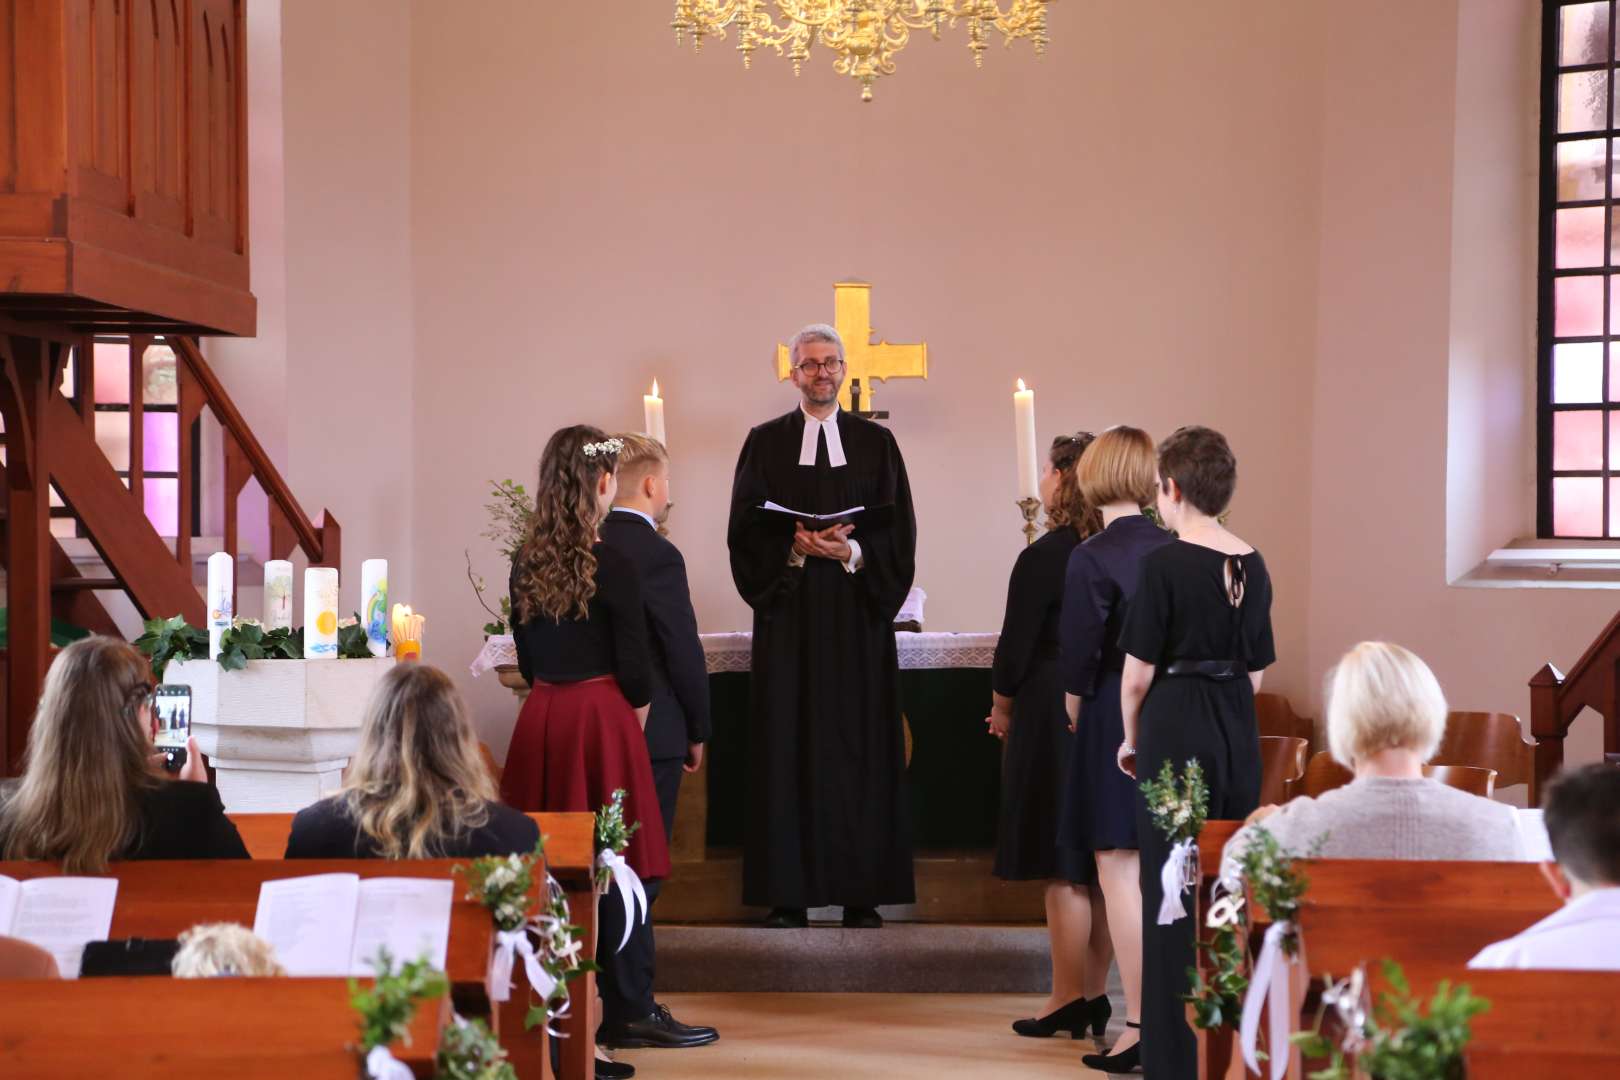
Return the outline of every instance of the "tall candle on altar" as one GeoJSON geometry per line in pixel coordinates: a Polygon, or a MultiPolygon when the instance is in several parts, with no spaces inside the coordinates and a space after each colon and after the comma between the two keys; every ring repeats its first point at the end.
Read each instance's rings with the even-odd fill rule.
{"type": "Polygon", "coordinates": [[[313,567],[305,570],[304,639],[304,659],[336,659],[338,650],[338,633],[339,575],[335,568],[313,567]]]}
{"type": "Polygon", "coordinates": [[[266,630],[291,629],[293,625],[293,598],[294,566],[289,560],[271,560],[264,563],[263,614],[263,623],[266,630]]]}
{"type": "Polygon", "coordinates": [[[367,635],[368,648],[373,656],[380,657],[387,656],[387,647],[389,614],[387,601],[388,591],[388,562],[383,559],[367,559],[361,565],[361,604],[359,610],[367,635]]]}
{"type": "Polygon", "coordinates": [[[646,434],[667,447],[664,419],[664,402],[659,393],[658,385],[655,378],[650,395],[644,395],[644,425],[646,434]]]}
{"type": "Polygon", "coordinates": [[[234,558],[227,552],[216,552],[208,557],[206,599],[208,611],[209,659],[217,659],[221,651],[221,639],[224,632],[232,627],[234,614],[233,606],[234,558]]]}
{"type": "Polygon", "coordinates": [[[1015,427],[1017,442],[1018,492],[1019,500],[1039,497],[1039,469],[1036,445],[1036,433],[1034,409],[1034,391],[1026,388],[1024,381],[1020,378],[1014,395],[1015,427]]]}

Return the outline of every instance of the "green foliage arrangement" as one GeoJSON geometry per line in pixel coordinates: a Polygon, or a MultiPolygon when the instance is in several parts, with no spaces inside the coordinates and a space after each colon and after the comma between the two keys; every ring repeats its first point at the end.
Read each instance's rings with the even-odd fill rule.
{"type": "Polygon", "coordinates": [[[493,1034],[481,1020],[466,1021],[456,1016],[443,1030],[435,1063],[435,1080],[517,1080],[516,1071],[507,1059],[507,1053],[493,1034]]]}
{"type": "Polygon", "coordinates": [[[135,646],[148,656],[156,679],[161,682],[168,664],[172,662],[207,658],[209,642],[207,633],[190,626],[181,615],[168,619],[147,620],[144,624],[144,633],[134,642],[135,646]]]}
{"type": "Polygon", "coordinates": [[[1439,983],[1426,1007],[1413,996],[1402,966],[1387,957],[1382,962],[1382,972],[1391,989],[1381,992],[1371,1016],[1353,1017],[1362,1021],[1359,1033],[1352,1028],[1348,1042],[1335,1045],[1321,1033],[1321,1012],[1313,1029],[1292,1037],[1304,1056],[1328,1060],[1328,1066],[1309,1074],[1311,1080],[1351,1080],[1353,1073],[1347,1061],[1347,1053],[1356,1052],[1360,1071],[1376,1080],[1464,1080],[1463,1053],[1472,1037],[1471,1020],[1491,1007],[1489,1001],[1472,993],[1466,984],[1453,987],[1448,979],[1439,983]]]}
{"type": "MultiPolygon", "coordinates": [[[[625,850],[631,837],[641,826],[640,822],[626,824],[624,817],[624,803],[627,793],[625,789],[615,789],[609,802],[595,814],[595,849],[599,852],[606,850],[620,855],[625,850]]],[[[607,889],[611,871],[599,863],[596,872],[596,883],[599,890],[607,889]]]]}
{"type": "Polygon", "coordinates": [[[476,858],[469,864],[456,866],[454,872],[465,877],[468,885],[467,900],[475,900],[485,906],[498,930],[509,931],[523,927],[528,920],[535,873],[544,856],[544,836],[530,855],[487,856],[476,858]]]}
{"type": "Polygon", "coordinates": [[[238,620],[236,624],[221,636],[221,652],[218,663],[225,670],[241,670],[252,660],[279,659],[301,659],[303,655],[303,635],[301,629],[293,630],[282,628],[267,631],[257,620],[238,620]]]}
{"type": "Polygon", "coordinates": [[[1171,762],[1165,761],[1156,779],[1143,782],[1141,786],[1154,825],[1172,842],[1198,838],[1207,816],[1209,796],[1201,765],[1196,759],[1189,759],[1179,779],[1171,762]]]}
{"type": "Polygon", "coordinates": [[[1319,835],[1305,855],[1285,850],[1268,830],[1258,825],[1251,830],[1253,835],[1239,857],[1243,876],[1254,899],[1275,922],[1290,922],[1295,928],[1283,938],[1282,946],[1287,957],[1297,956],[1299,939],[1297,918],[1301,902],[1308,888],[1308,879],[1296,863],[1300,858],[1315,858],[1321,853],[1327,834],[1319,835]]]}
{"type": "MultiPolygon", "coordinates": [[[[522,484],[507,479],[489,482],[489,499],[485,506],[486,528],[479,536],[494,542],[508,568],[533,530],[534,500],[522,484]]],[[[488,637],[510,632],[512,611],[509,594],[501,593],[497,609],[490,606],[485,579],[474,571],[469,550],[464,552],[467,563],[467,576],[480,604],[492,619],[482,628],[488,637]]]]}
{"type": "Polygon", "coordinates": [[[408,1027],[421,1000],[441,997],[449,990],[445,974],[433,968],[425,959],[405,962],[395,971],[393,955],[384,947],[370,962],[376,973],[374,984],[366,987],[352,977],[348,982],[350,1001],[358,1016],[360,1025],[359,1052],[362,1058],[377,1046],[386,1046],[399,1039],[408,1039],[408,1027]]]}
{"type": "Polygon", "coordinates": [[[1207,957],[1208,977],[1197,965],[1188,969],[1190,991],[1183,999],[1193,1006],[1195,1027],[1206,1030],[1224,1027],[1238,1028],[1241,1016],[1243,999],[1249,984],[1250,961],[1245,943],[1248,931],[1246,919],[1218,927],[1209,939],[1199,942],[1198,947],[1207,957]]]}

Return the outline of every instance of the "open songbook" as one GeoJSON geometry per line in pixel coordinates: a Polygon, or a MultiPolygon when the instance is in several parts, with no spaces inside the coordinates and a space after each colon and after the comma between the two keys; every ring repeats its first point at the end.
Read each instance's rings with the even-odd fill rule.
{"type": "Polygon", "coordinates": [[[362,880],[358,875],[339,873],[266,881],[261,887],[253,932],[272,944],[278,960],[292,976],[362,976],[375,974],[371,962],[383,946],[400,962],[425,957],[434,968],[443,971],[446,961],[454,882],[420,878],[374,878],[362,880]]]}
{"type": "Polygon", "coordinates": [[[116,878],[46,877],[23,882],[0,875],[0,933],[27,941],[52,953],[63,978],[78,978],[84,946],[91,941],[105,940],[109,936],[118,886],[116,878]]]}
{"type": "Polygon", "coordinates": [[[813,514],[788,508],[772,501],[767,501],[755,509],[767,519],[778,522],[785,528],[791,530],[795,521],[811,531],[818,531],[841,525],[853,525],[857,533],[863,529],[880,527],[892,519],[893,511],[892,505],[872,507],[857,506],[830,514],[813,514]]]}

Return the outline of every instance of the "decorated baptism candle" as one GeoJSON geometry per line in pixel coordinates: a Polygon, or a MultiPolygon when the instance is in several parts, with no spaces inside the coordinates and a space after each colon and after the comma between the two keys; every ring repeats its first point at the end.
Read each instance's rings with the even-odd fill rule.
{"type": "Polygon", "coordinates": [[[336,659],[338,650],[339,575],[335,568],[312,567],[305,570],[304,639],[304,655],[306,659],[336,659]]]}
{"type": "Polygon", "coordinates": [[[221,639],[224,632],[233,626],[233,591],[234,559],[228,552],[217,552],[209,556],[207,564],[207,583],[206,598],[208,611],[209,659],[217,659],[221,652],[221,639]]]}
{"type": "Polygon", "coordinates": [[[388,562],[383,559],[367,559],[361,565],[361,605],[359,609],[366,632],[368,647],[372,655],[378,657],[386,656],[389,626],[388,597],[388,562]]]}
{"type": "Polygon", "coordinates": [[[263,622],[265,630],[291,629],[293,625],[293,596],[294,566],[289,560],[271,560],[264,563],[263,622]]]}

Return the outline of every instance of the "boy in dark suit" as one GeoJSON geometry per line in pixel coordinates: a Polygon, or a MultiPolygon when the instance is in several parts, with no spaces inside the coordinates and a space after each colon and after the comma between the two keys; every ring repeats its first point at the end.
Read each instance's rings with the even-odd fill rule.
{"type": "MultiPolygon", "coordinates": [[[[656,531],[669,506],[668,453],[659,441],[637,433],[617,436],[624,445],[619,455],[618,496],[599,529],[602,541],[630,558],[640,576],[653,659],[654,688],[645,734],[665,830],[672,835],[681,776],[699,769],[710,730],[708,675],[691,601],[684,559],[676,547],[656,531]]],[[[651,920],[636,927],[623,951],[611,953],[622,934],[622,927],[608,927],[610,905],[603,905],[598,961],[603,967],[604,1018],[599,1042],[624,1048],[697,1046],[719,1038],[714,1028],[682,1025],[653,1000],[654,942],[651,920]]],[[[648,883],[649,902],[655,901],[659,882],[648,883]]]]}

